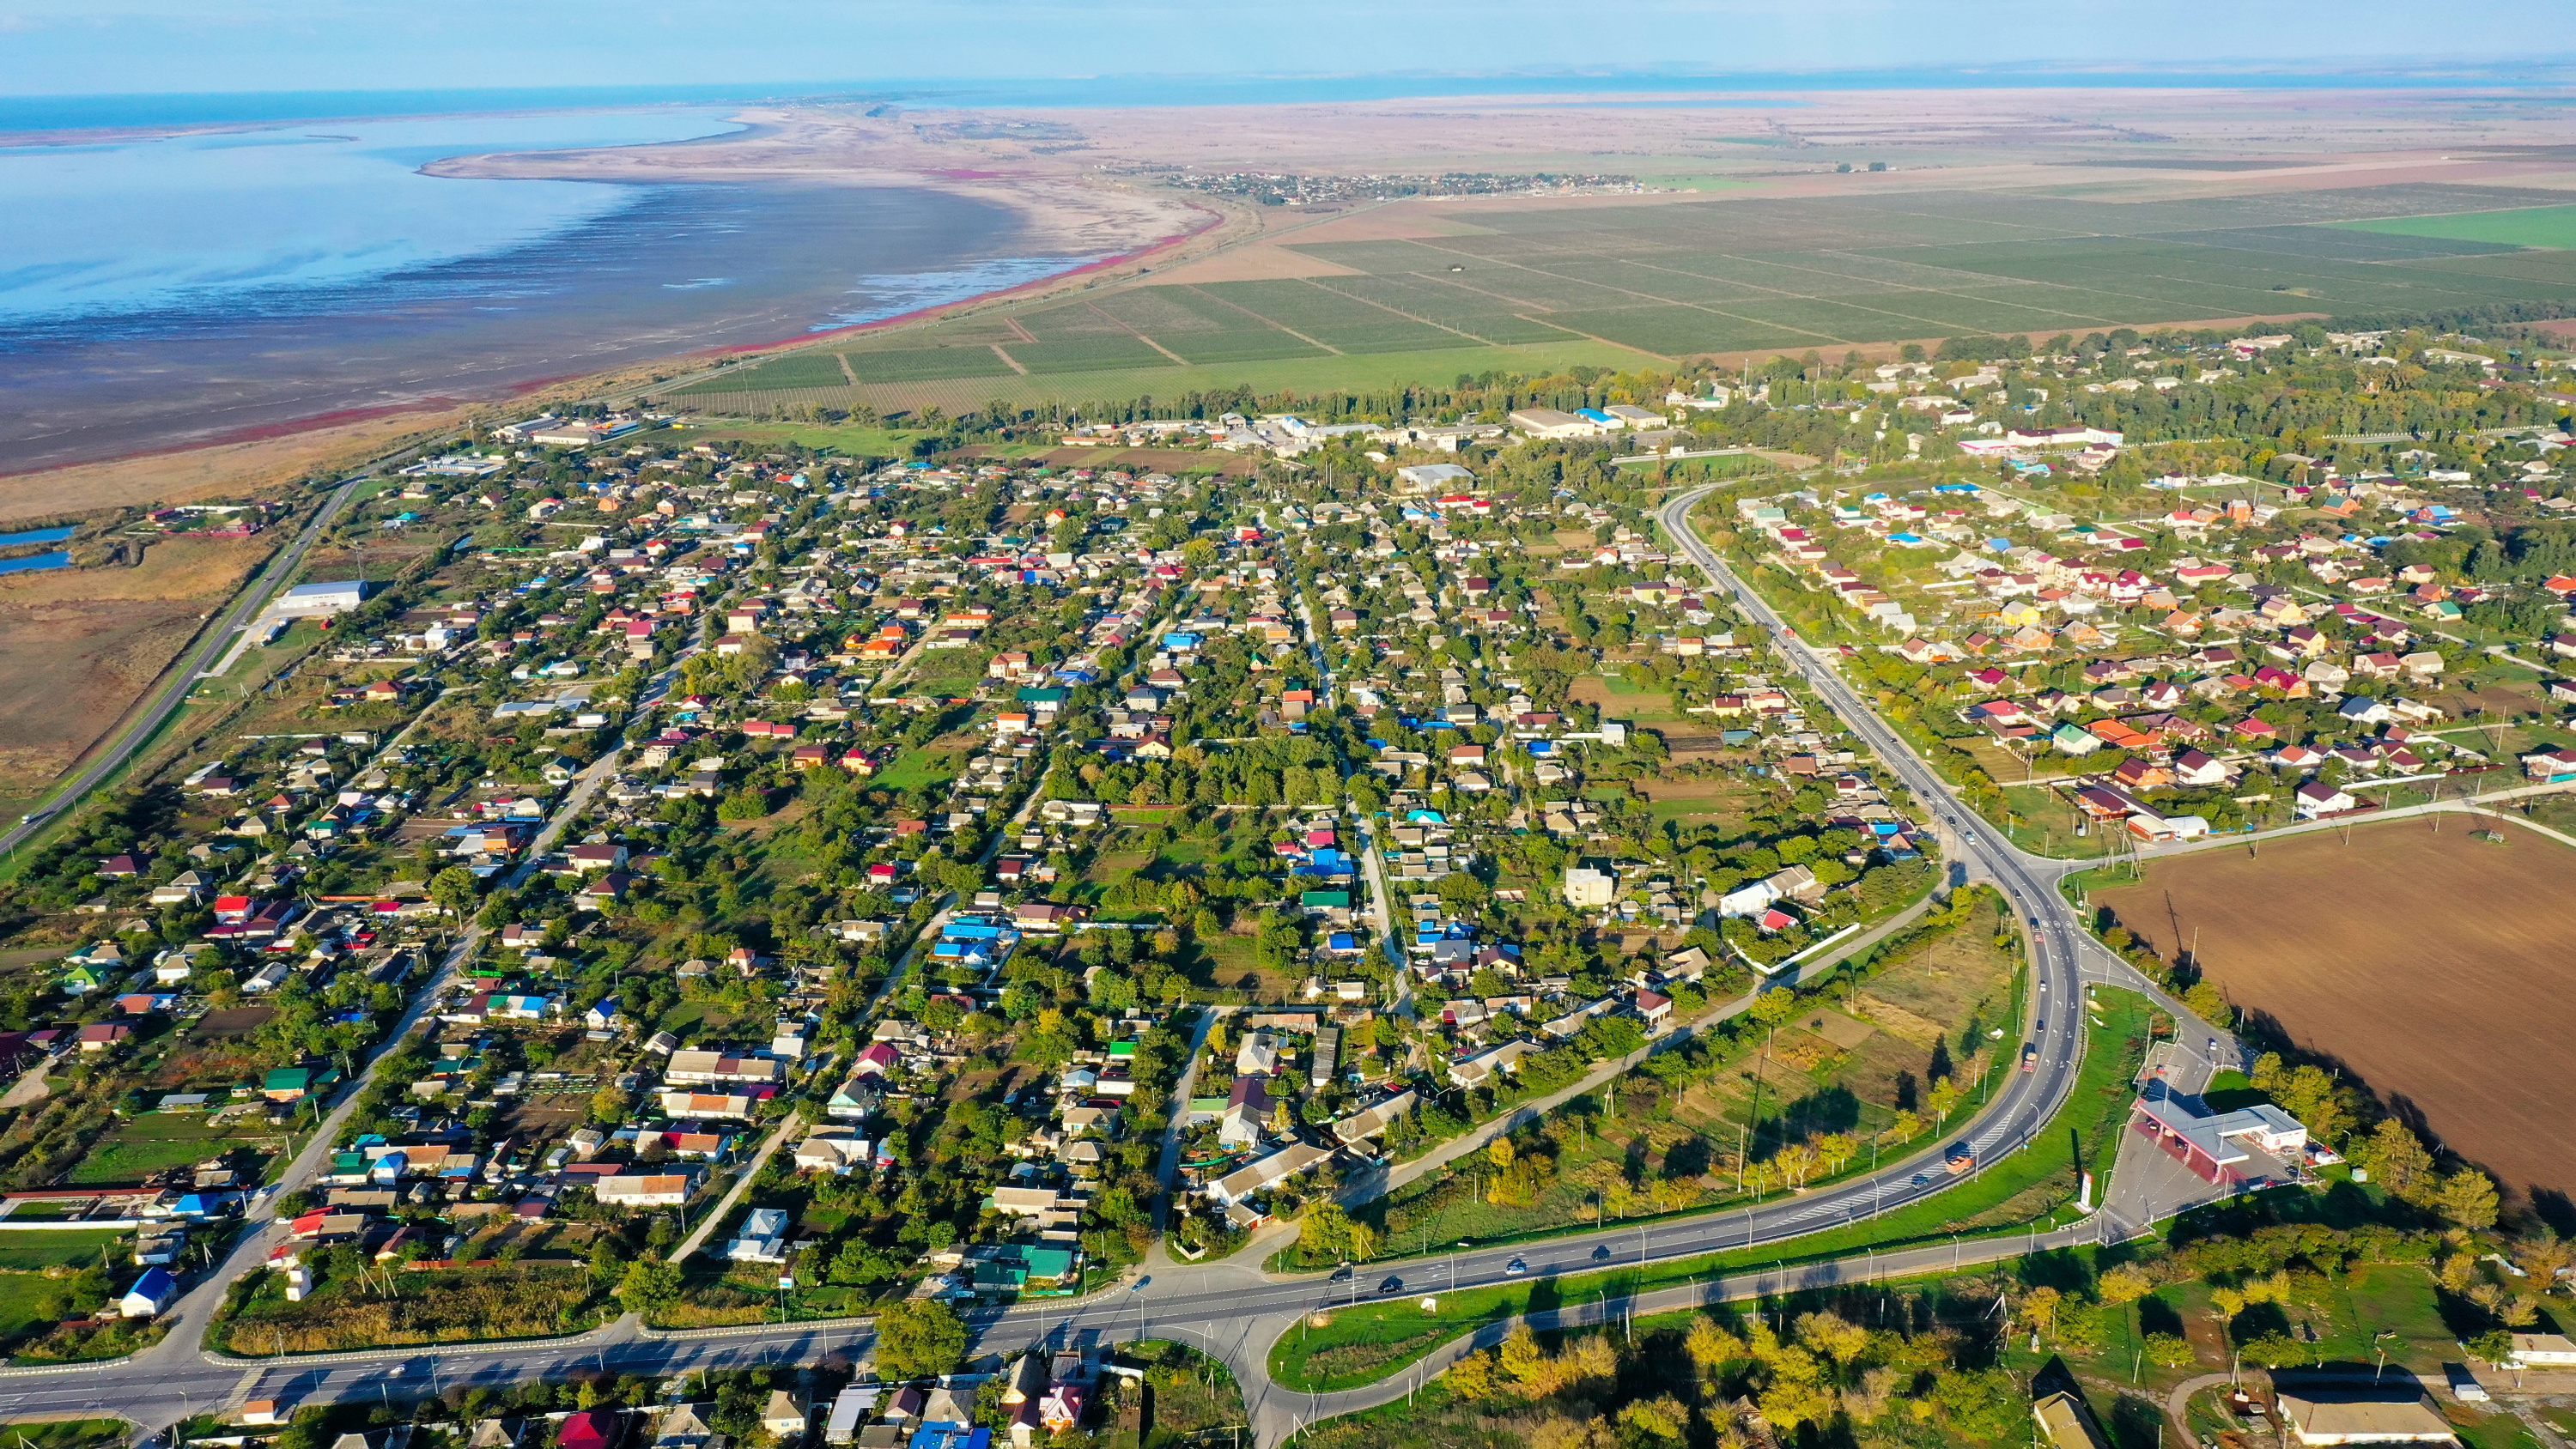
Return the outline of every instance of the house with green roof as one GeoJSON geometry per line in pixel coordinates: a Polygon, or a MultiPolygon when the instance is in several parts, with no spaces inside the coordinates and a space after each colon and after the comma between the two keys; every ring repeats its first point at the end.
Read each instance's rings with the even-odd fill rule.
{"type": "Polygon", "coordinates": [[[272,1101],[292,1103],[323,1092],[340,1080],[340,1072],[335,1068],[319,1068],[294,1066],[273,1069],[266,1073],[261,1086],[262,1094],[272,1101]]]}

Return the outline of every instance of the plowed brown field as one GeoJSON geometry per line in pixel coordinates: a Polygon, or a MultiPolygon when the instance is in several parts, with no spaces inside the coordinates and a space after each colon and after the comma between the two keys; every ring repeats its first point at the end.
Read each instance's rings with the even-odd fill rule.
{"type": "Polygon", "coordinates": [[[2455,815],[2436,834],[2420,819],[2354,828],[2349,846],[2336,831],[2265,845],[2258,858],[2227,848],[2151,864],[2143,881],[2091,895],[2169,958],[2197,936],[2200,960],[2234,1003],[2272,1017],[2300,1046],[2332,1055],[2388,1100],[2410,1103],[2444,1144],[2495,1174],[2507,1190],[2576,1190],[2576,851],[2529,831],[2505,825],[2506,845],[2484,843],[2455,815]]]}

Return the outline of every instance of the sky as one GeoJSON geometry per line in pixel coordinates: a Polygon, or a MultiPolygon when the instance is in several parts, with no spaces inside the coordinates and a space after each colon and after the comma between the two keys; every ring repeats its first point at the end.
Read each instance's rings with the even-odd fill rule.
{"type": "Polygon", "coordinates": [[[1720,75],[1939,67],[2438,70],[2467,76],[2528,77],[2530,63],[2576,56],[2563,0],[2500,0],[2465,6],[2394,0],[1516,0],[1303,0],[1294,6],[1183,4],[1154,0],[371,0],[0,0],[0,96],[736,83],[823,87],[975,78],[1440,73],[1669,69],[1720,75]]]}

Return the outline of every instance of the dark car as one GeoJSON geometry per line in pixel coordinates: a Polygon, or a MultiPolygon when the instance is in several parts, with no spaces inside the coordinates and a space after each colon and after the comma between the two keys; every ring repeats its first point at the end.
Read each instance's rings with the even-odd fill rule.
{"type": "Polygon", "coordinates": [[[1403,1292],[1405,1288],[1403,1280],[1396,1276],[1388,1276],[1379,1286],[1379,1291],[1384,1294],[1397,1294],[1403,1292]]]}

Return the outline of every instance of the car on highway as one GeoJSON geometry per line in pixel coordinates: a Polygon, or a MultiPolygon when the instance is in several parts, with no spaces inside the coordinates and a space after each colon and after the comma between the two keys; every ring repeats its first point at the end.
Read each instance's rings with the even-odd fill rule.
{"type": "Polygon", "coordinates": [[[1967,1141],[1952,1144],[1945,1156],[1944,1167],[1952,1175],[1964,1174],[1974,1168],[1976,1160],[1973,1148],[1967,1141]]]}
{"type": "Polygon", "coordinates": [[[1382,1281],[1378,1291],[1383,1294],[1401,1294],[1405,1288],[1403,1280],[1397,1276],[1389,1276],[1382,1281]]]}
{"type": "Polygon", "coordinates": [[[2025,1072],[2035,1071],[2038,1063],[2039,1051],[2036,1043],[2026,1043],[2021,1055],[2021,1070],[2025,1072]]]}
{"type": "Polygon", "coordinates": [[[1595,1248],[1591,1256],[1593,1261],[1600,1262],[1609,1260],[1611,1256],[1611,1249],[1605,1244],[1595,1248]]]}
{"type": "Polygon", "coordinates": [[[1351,1265],[1345,1264],[1338,1267],[1329,1277],[1328,1281],[1339,1282],[1348,1280],[1354,1275],[1351,1265]]]}
{"type": "Polygon", "coordinates": [[[1507,1274],[1515,1276],[1527,1274],[1528,1269],[1524,1259],[1516,1257],[1509,1262],[1506,1270],[1507,1274]]]}

